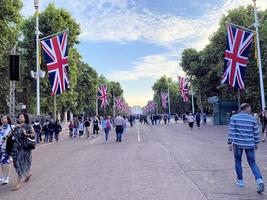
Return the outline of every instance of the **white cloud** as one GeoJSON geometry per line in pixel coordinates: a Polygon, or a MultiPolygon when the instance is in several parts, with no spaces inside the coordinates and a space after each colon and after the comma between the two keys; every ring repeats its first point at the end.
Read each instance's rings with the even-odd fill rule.
{"type": "Polygon", "coordinates": [[[175,79],[177,76],[177,74],[184,75],[184,73],[180,67],[179,66],[178,60],[177,58],[177,54],[173,53],[173,54],[169,53],[171,54],[163,54],[151,55],[140,58],[139,60],[133,63],[132,62],[133,68],[130,70],[114,70],[110,72],[112,73],[106,74],[106,75],[108,79],[120,81],[125,80],[138,80],[144,78],[152,78],[154,79],[159,78],[164,74],[175,79]]]}
{"type": "MultiPolygon", "coordinates": [[[[114,70],[105,75],[112,80],[139,80],[143,78],[151,78],[156,79],[165,74],[174,78],[175,80],[178,73],[183,73],[179,65],[180,54],[183,49],[193,47],[199,50],[203,48],[208,42],[209,37],[218,27],[220,18],[230,10],[242,6],[252,5],[252,0],[225,0],[219,5],[209,5],[204,15],[198,18],[188,18],[177,15],[177,16],[161,13],[155,13],[146,8],[142,10],[138,9],[134,0],[55,0],[56,5],[68,9],[81,25],[82,31],[80,38],[82,42],[90,41],[101,42],[105,41],[122,42],[122,43],[139,41],[165,47],[168,49],[166,53],[154,55],[148,55],[140,58],[124,68],[131,70],[122,70],[120,71],[114,70]]],[[[24,0],[25,5],[23,12],[26,16],[33,12],[32,0],[24,0]]],[[[267,0],[257,0],[257,7],[262,10],[267,8],[267,0]]],[[[43,8],[51,1],[49,0],[42,0],[41,8],[43,8]]]]}

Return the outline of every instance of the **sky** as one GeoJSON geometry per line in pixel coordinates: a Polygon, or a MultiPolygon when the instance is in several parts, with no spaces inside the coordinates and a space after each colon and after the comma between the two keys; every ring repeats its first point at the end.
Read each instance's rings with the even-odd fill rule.
{"type": "MultiPolygon", "coordinates": [[[[185,75],[182,69],[179,65],[182,51],[187,48],[195,48],[199,51],[208,44],[208,38],[217,30],[221,17],[231,9],[252,4],[252,0],[141,0],[40,0],[40,10],[42,11],[50,2],[54,2],[56,6],[67,9],[80,25],[81,27],[80,43],[77,47],[85,62],[91,65],[98,73],[106,76],[109,80],[118,81],[121,83],[126,101],[131,106],[138,105],[145,106],[147,102],[153,98],[152,84],[161,76],[166,75],[176,81],[178,75],[185,75]]],[[[24,5],[22,13],[25,17],[34,13],[33,0],[24,0],[24,5]]],[[[267,0],[257,0],[257,7],[262,10],[267,8],[267,0]]]]}

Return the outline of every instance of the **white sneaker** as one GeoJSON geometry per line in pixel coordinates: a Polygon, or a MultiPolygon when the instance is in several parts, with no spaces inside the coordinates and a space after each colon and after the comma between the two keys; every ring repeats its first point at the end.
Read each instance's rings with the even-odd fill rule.
{"type": "Polygon", "coordinates": [[[8,184],[9,182],[9,177],[8,177],[4,179],[2,183],[3,184],[8,184]]]}
{"type": "Polygon", "coordinates": [[[108,141],[104,142],[107,144],[108,144],[108,141]]]}

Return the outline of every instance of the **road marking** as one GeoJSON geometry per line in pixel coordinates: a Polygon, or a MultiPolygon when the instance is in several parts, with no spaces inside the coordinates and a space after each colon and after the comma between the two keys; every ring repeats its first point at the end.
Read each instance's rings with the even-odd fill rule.
{"type": "Polygon", "coordinates": [[[102,138],[101,136],[95,139],[88,143],[90,143],[91,144],[102,138]]]}
{"type": "Polygon", "coordinates": [[[137,128],[138,136],[137,134],[138,142],[142,141],[141,140],[139,127],[139,123],[137,126],[137,128]]]}

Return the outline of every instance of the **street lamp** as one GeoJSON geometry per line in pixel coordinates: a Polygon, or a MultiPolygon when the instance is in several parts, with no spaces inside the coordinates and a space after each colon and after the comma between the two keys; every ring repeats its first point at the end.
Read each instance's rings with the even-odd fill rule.
{"type": "Polygon", "coordinates": [[[39,15],[38,11],[39,7],[39,0],[34,0],[35,13],[36,17],[36,32],[35,30],[36,38],[36,73],[36,98],[37,104],[36,102],[37,110],[37,115],[40,115],[40,84],[39,67],[40,69],[39,62],[39,33],[40,35],[39,28],[39,15]]]}

